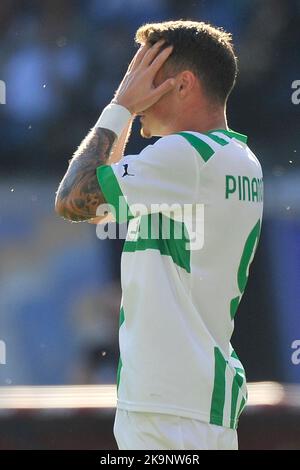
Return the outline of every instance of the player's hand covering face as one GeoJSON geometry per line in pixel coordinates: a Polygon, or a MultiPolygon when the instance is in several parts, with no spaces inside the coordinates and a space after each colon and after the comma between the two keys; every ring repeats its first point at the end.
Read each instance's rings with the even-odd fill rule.
{"type": "Polygon", "coordinates": [[[167,79],[157,87],[154,86],[154,80],[155,76],[172,52],[173,46],[165,47],[160,53],[159,50],[165,42],[162,39],[152,46],[146,45],[141,46],[133,58],[123,79],[117,91],[113,101],[127,108],[133,114],[140,114],[158,101],[163,95],[172,90],[176,81],[172,78],[167,79]]]}

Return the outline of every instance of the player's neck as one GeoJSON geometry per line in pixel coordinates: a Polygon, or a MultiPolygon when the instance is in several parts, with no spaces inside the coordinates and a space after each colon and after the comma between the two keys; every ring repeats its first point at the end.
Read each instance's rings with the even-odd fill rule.
{"type": "Polygon", "coordinates": [[[189,127],[191,128],[189,130],[202,133],[207,133],[207,132],[219,129],[223,129],[228,130],[228,128],[226,116],[221,116],[217,119],[207,119],[207,117],[203,120],[202,121],[198,120],[194,125],[192,123],[189,127]]]}
{"type": "Polygon", "coordinates": [[[178,118],[174,124],[175,132],[187,130],[203,133],[218,129],[224,129],[228,130],[227,120],[226,115],[226,107],[219,107],[221,108],[205,109],[195,109],[191,112],[187,113],[183,113],[178,116],[178,118]]]}

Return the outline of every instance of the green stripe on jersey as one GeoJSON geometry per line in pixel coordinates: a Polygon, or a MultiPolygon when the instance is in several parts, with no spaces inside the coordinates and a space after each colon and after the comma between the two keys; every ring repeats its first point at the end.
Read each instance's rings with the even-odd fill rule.
{"type": "Polygon", "coordinates": [[[213,134],[212,132],[208,132],[206,135],[210,138],[215,142],[223,146],[228,144],[229,142],[222,138],[213,134]]]}
{"type": "Polygon", "coordinates": [[[117,371],[117,394],[118,392],[120,382],[120,378],[121,370],[123,365],[122,364],[121,356],[119,356],[119,359],[117,371]]]}
{"type": "MultiPolygon", "coordinates": [[[[246,403],[247,396],[241,396],[243,386],[246,381],[244,369],[240,367],[235,367],[226,360],[218,347],[214,347],[215,367],[214,383],[211,402],[210,419],[210,423],[222,426],[227,425],[224,421],[224,409],[226,398],[226,368],[229,367],[234,374],[231,386],[231,396],[229,398],[231,403],[229,428],[236,429],[237,427],[239,417],[246,403]],[[241,404],[237,413],[237,408],[239,401],[241,398],[241,404]]],[[[238,357],[234,351],[233,351],[230,356],[239,361],[238,357]]]]}
{"type": "MultiPolygon", "coordinates": [[[[122,362],[121,357],[120,355],[119,359],[117,371],[117,393],[118,391],[120,381],[120,377],[122,366],[122,362]]],[[[123,306],[120,310],[119,321],[119,329],[125,320],[124,311],[123,306]]]]}
{"type": "Polygon", "coordinates": [[[248,137],[245,135],[234,131],[230,129],[229,130],[221,129],[216,129],[210,132],[217,132],[222,133],[227,136],[231,138],[234,138],[244,143],[248,143],[247,142],[248,137]]]}
{"type": "Polygon", "coordinates": [[[212,396],[210,415],[210,423],[213,424],[223,426],[223,419],[225,399],[225,385],[226,387],[225,375],[227,363],[218,347],[214,348],[215,365],[215,369],[214,384],[212,396]]]}
{"type": "Polygon", "coordinates": [[[124,310],[123,307],[120,309],[119,324],[119,329],[125,320],[124,310]]]}
{"type": "Polygon", "coordinates": [[[235,358],[235,359],[239,360],[239,358],[234,349],[233,348],[231,355],[231,357],[235,358]]]}
{"type": "Polygon", "coordinates": [[[237,397],[237,402],[234,404],[235,399],[235,395],[233,392],[234,388],[236,391],[238,386],[238,392],[240,395],[242,387],[246,384],[246,380],[245,371],[241,363],[239,358],[234,349],[233,349],[231,353],[231,357],[236,360],[238,366],[233,365],[236,372],[233,383],[232,388],[232,393],[231,416],[231,425],[233,428],[237,426],[240,414],[241,414],[246,404],[248,396],[247,388],[244,389],[245,393],[245,396],[242,396],[242,398],[239,410],[236,412],[237,403],[239,397],[237,397]]]}
{"type": "Polygon", "coordinates": [[[200,138],[194,135],[187,132],[180,132],[176,135],[180,135],[186,139],[196,150],[204,161],[207,162],[210,158],[215,152],[211,146],[210,146],[200,138]]]}
{"type": "Polygon", "coordinates": [[[240,296],[237,296],[231,300],[230,307],[230,315],[232,320],[233,320],[237,311],[239,304],[240,300],[240,296]]]}
{"type": "Polygon", "coordinates": [[[230,427],[233,428],[236,426],[236,421],[238,417],[236,416],[237,412],[237,405],[240,389],[242,387],[244,380],[243,370],[241,369],[235,369],[236,371],[232,384],[231,401],[231,410],[230,423],[230,427]]]}
{"type": "Polygon", "coordinates": [[[124,196],[122,192],[116,177],[112,168],[110,165],[102,165],[96,169],[97,178],[102,192],[107,203],[111,205],[115,210],[116,221],[119,223],[125,222],[129,219],[133,218],[124,196]]]}
{"type": "Polygon", "coordinates": [[[189,238],[187,230],[183,222],[176,221],[160,213],[155,213],[142,216],[140,222],[138,238],[135,241],[127,240],[124,244],[123,252],[129,252],[142,251],[150,249],[158,250],[163,255],[169,256],[175,264],[181,267],[190,273],[190,251],[188,246],[189,242],[189,238]]]}
{"type": "Polygon", "coordinates": [[[239,418],[239,417],[241,414],[246,404],[246,398],[243,397],[241,403],[237,416],[237,421],[239,418]]]}
{"type": "MultiPolygon", "coordinates": [[[[181,132],[176,135],[180,135],[186,139],[196,150],[200,155],[205,162],[207,162],[215,152],[211,145],[210,145],[205,141],[201,139],[202,138],[188,132],[181,132]]],[[[237,139],[246,143],[247,139],[247,136],[235,132],[230,130],[219,129],[208,132],[204,134],[215,143],[220,144],[218,145],[224,146],[230,143],[230,142],[217,135],[214,135],[214,132],[222,133],[227,136],[231,138],[235,137],[237,139]]]]}

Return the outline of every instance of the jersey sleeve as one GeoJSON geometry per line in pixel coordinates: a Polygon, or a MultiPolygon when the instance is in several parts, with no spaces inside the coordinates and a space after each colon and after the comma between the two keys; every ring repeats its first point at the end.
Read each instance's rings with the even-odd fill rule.
{"type": "Polygon", "coordinates": [[[147,146],[139,155],[128,155],[122,158],[120,162],[110,165],[103,165],[97,168],[97,178],[106,202],[110,205],[116,221],[120,223],[138,216],[161,211],[162,206],[166,209],[174,205],[192,204],[196,202],[198,174],[197,156],[192,146],[179,135],[174,134],[159,139],[155,144],[147,146]]]}

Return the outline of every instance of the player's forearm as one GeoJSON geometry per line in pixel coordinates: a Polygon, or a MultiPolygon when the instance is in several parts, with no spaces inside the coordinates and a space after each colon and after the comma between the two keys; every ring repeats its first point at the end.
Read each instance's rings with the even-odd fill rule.
{"type": "Polygon", "coordinates": [[[121,158],[120,153],[125,145],[126,140],[130,126],[131,114],[123,107],[109,105],[102,113],[95,126],[86,137],[81,144],[70,161],[68,170],[60,184],[56,195],[55,208],[57,213],[66,219],[78,222],[88,220],[96,217],[97,208],[101,204],[105,203],[97,178],[96,170],[99,166],[111,163],[109,160],[114,144],[117,144],[116,149],[118,158],[121,158]],[[120,144],[117,143],[120,138],[120,144]]]}
{"type": "Polygon", "coordinates": [[[95,216],[97,207],[104,202],[104,199],[97,180],[96,172],[96,168],[108,162],[112,147],[117,138],[116,134],[111,130],[98,127],[99,128],[93,128],[83,141],[70,161],[68,169],[64,177],[59,186],[56,196],[55,207],[58,214],[66,219],[74,221],[83,221],[95,216]]]}
{"type": "Polygon", "coordinates": [[[133,121],[133,117],[128,123],[126,127],[123,130],[120,136],[115,142],[113,146],[112,151],[109,158],[107,162],[107,164],[117,163],[123,157],[125,149],[126,146],[128,141],[131,134],[132,125],[133,121]]]}

